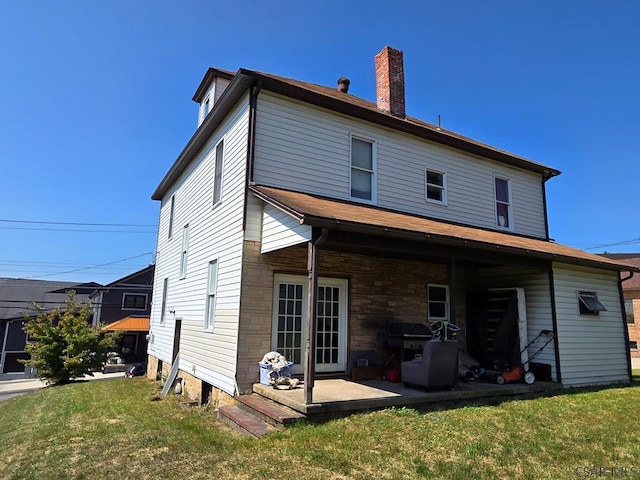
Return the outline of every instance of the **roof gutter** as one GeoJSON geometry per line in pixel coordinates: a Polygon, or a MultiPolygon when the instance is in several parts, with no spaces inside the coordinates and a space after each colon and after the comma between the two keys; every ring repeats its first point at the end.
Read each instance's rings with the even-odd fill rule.
{"type": "MultiPolygon", "coordinates": [[[[554,261],[587,267],[592,267],[620,272],[624,268],[620,265],[584,259],[553,253],[548,253],[491,243],[436,234],[419,232],[359,223],[306,215],[300,216],[300,212],[296,212],[295,217],[299,219],[300,224],[346,231],[379,236],[386,236],[399,239],[418,241],[427,241],[440,244],[453,245],[493,252],[499,252],[521,256],[525,256],[529,258],[554,261]]],[[[276,207],[282,209],[286,212],[290,212],[291,208],[284,208],[280,203],[276,207]]],[[[268,199],[269,203],[274,204],[273,199],[268,199]]]]}

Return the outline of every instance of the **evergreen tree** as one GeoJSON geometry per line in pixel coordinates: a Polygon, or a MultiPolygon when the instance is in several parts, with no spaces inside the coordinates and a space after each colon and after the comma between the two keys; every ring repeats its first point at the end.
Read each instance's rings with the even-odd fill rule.
{"type": "Polygon", "coordinates": [[[31,359],[23,361],[27,365],[36,368],[38,377],[50,384],[62,384],[87,375],[93,376],[93,371],[100,370],[107,353],[114,344],[118,333],[106,334],[91,326],[92,312],[89,303],[80,306],[74,299],[75,292],[69,291],[65,309],[56,308],[50,313],[45,313],[39,305],[33,304],[38,314],[34,317],[28,317],[23,327],[28,336],[26,351],[31,354],[31,359]]]}

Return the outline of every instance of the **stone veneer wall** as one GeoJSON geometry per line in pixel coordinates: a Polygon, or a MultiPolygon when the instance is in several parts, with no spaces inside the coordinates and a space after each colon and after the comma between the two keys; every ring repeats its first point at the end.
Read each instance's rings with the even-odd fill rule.
{"type": "MultiPolygon", "coordinates": [[[[409,322],[425,321],[427,313],[427,283],[448,284],[446,265],[331,251],[319,249],[319,276],[349,279],[349,351],[380,350],[381,346],[376,339],[377,334],[390,319],[409,322]]],[[[275,273],[307,275],[307,248],[306,244],[264,254],[260,254],[260,243],[245,241],[241,299],[237,381],[241,392],[250,389],[251,384],[259,381],[259,373],[257,364],[264,354],[271,350],[271,341],[273,298],[273,282],[275,273]]],[[[456,315],[464,314],[464,307],[457,301],[456,315]]]]}

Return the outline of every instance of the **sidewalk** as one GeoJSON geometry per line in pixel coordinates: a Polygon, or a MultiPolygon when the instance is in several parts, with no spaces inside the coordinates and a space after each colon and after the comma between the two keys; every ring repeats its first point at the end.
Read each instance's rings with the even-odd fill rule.
{"type": "MultiPolygon", "coordinates": [[[[26,379],[4,380],[0,380],[0,400],[4,400],[16,396],[40,389],[46,387],[45,383],[36,378],[37,379],[26,379]]],[[[84,377],[83,380],[89,380],[89,381],[123,377],[124,373],[120,372],[104,374],[100,372],[95,372],[93,377],[89,376],[84,377]]]]}

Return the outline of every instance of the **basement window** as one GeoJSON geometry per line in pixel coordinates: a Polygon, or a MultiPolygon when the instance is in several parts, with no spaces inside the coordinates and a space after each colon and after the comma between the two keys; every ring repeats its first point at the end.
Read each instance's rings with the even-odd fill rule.
{"type": "Polygon", "coordinates": [[[605,311],[607,310],[602,303],[598,300],[596,292],[578,292],[579,308],[580,315],[599,315],[599,311],[605,311]]]}

